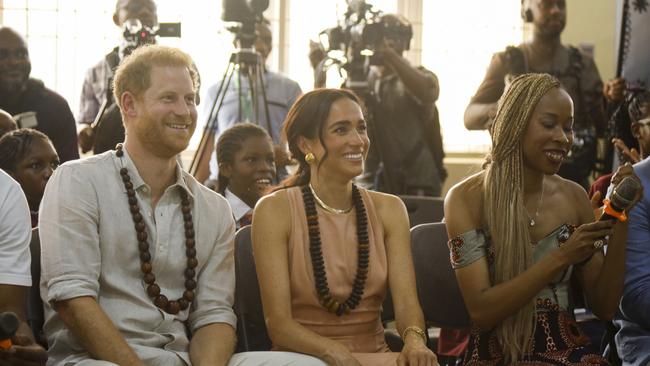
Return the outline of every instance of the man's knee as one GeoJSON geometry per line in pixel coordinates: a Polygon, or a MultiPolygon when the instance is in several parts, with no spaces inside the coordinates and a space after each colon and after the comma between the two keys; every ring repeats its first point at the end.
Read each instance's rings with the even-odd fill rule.
{"type": "Polygon", "coordinates": [[[290,352],[285,352],[270,351],[266,352],[244,352],[233,355],[228,365],[229,366],[327,366],[327,364],[321,360],[315,357],[298,353],[290,352]]]}
{"type": "Polygon", "coordinates": [[[65,365],[68,366],[120,366],[111,362],[101,360],[87,359],[74,364],[70,363],[65,365]]]}

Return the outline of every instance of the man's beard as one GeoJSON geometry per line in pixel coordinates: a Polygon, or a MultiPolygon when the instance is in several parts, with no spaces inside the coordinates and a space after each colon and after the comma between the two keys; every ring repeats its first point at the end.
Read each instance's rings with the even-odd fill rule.
{"type": "Polygon", "coordinates": [[[566,26],[566,21],[559,21],[561,22],[561,26],[557,26],[548,24],[544,24],[544,25],[540,27],[541,34],[545,37],[548,38],[555,38],[561,36],[561,35],[564,30],[566,26]]]}
{"type": "Polygon", "coordinates": [[[11,94],[20,93],[25,90],[27,82],[27,80],[17,81],[7,81],[0,79],[0,93],[5,94],[11,94]]]}
{"type": "MultiPolygon", "coordinates": [[[[172,158],[187,148],[189,142],[189,137],[185,143],[179,143],[178,139],[174,139],[171,135],[165,132],[167,120],[159,121],[147,114],[141,120],[135,123],[141,124],[134,130],[138,140],[154,155],[163,158],[172,158]]],[[[187,123],[190,121],[184,120],[183,123],[187,123]]],[[[193,132],[193,127],[189,127],[193,132]]]]}
{"type": "Polygon", "coordinates": [[[31,66],[20,66],[18,67],[13,67],[9,70],[5,69],[0,71],[0,75],[4,74],[7,75],[11,71],[17,71],[21,73],[21,77],[17,79],[13,79],[7,80],[0,76],[0,93],[6,94],[19,93],[25,90],[29,77],[31,70],[31,66]]]}

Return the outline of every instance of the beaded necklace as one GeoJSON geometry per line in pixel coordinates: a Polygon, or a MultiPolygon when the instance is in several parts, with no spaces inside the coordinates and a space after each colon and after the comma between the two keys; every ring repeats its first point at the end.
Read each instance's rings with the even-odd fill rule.
{"type": "Polygon", "coordinates": [[[365,207],[358,188],[353,183],[352,188],[353,203],[356,211],[358,250],[357,270],[350,295],[345,301],[341,303],[333,298],[328,285],[323,254],[315,200],[309,185],[302,186],[301,190],[306,213],[309,235],[310,253],[316,289],[320,304],[330,312],[340,316],[357,307],[361,301],[368,272],[369,258],[369,240],[367,226],[367,217],[365,207]]]}
{"type": "MultiPolygon", "coordinates": [[[[187,193],[183,190],[180,191],[181,201],[181,209],[183,214],[186,242],[185,240],[187,263],[184,273],[185,279],[185,290],[182,297],[176,300],[169,300],[165,295],[161,294],[160,286],[156,284],[151,261],[151,256],[149,252],[148,236],[145,223],[140,211],[137,198],[127,168],[121,167],[120,173],[122,180],[127,191],[128,202],[135,227],[141,265],[140,268],[143,274],[143,279],[147,286],[146,291],[148,296],[152,298],[155,305],[164,311],[170,314],[177,314],[179,311],[187,309],[195,297],[195,291],[197,284],[195,279],[198,262],[196,257],[195,240],[195,234],[193,226],[193,221],[191,213],[191,207],[187,193]]],[[[124,154],[122,144],[116,145],[116,155],[121,160],[124,154]]]]}

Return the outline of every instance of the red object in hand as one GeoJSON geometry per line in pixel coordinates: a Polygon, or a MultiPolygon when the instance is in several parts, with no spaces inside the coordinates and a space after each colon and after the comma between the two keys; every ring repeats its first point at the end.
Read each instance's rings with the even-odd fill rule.
{"type": "Polygon", "coordinates": [[[11,338],[15,333],[19,325],[19,321],[15,313],[11,312],[0,313],[0,349],[9,349],[12,345],[11,338]]]}

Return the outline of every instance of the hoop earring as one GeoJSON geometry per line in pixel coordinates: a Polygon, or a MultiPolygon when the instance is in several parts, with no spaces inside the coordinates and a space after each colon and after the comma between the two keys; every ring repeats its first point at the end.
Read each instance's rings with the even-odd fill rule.
{"type": "Polygon", "coordinates": [[[310,152],[306,154],[304,158],[307,163],[310,164],[316,161],[316,159],[313,153],[310,152]]]}
{"type": "Polygon", "coordinates": [[[526,23],[530,23],[533,22],[534,19],[532,11],[530,8],[527,8],[524,13],[524,19],[526,23]]]}

